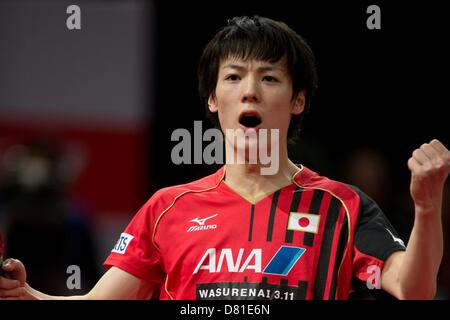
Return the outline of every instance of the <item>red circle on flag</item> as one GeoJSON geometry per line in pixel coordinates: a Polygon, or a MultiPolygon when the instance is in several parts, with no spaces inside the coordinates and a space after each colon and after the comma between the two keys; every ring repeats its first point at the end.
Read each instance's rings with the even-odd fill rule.
{"type": "Polygon", "coordinates": [[[307,227],[310,223],[309,219],[305,217],[303,217],[298,220],[298,224],[302,227],[307,227]]]}

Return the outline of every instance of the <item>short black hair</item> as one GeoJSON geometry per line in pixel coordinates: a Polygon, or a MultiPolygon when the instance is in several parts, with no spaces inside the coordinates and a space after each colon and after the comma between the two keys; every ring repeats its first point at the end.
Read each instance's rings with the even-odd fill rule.
{"type": "Polygon", "coordinates": [[[305,111],[299,115],[294,115],[291,120],[288,131],[288,139],[294,138],[299,129],[304,114],[309,108],[311,100],[317,89],[318,78],[314,54],[304,39],[287,25],[282,22],[259,16],[243,16],[229,19],[227,25],[220,29],[206,46],[201,56],[198,68],[199,88],[200,97],[205,103],[207,115],[216,127],[220,127],[217,113],[210,112],[208,105],[208,99],[210,95],[214,95],[217,83],[220,63],[224,60],[231,57],[241,58],[245,61],[254,59],[274,63],[285,57],[286,59],[288,73],[292,81],[294,99],[301,90],[305,90],[305,111]]]}

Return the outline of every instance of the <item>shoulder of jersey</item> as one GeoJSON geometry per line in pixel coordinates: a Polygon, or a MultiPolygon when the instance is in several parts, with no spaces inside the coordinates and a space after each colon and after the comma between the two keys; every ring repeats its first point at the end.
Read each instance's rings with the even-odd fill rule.
{"type": "Polygon", "coordinates": [[[188,183],[167,187],[160,189],[153,194],[151,198],[147,201],[146,206],[151,205],[158,204],[163,206],[167,206],[171,204],[176,198],[190,192],[198,192],[203,190],[207,190],[213,188],[217,185],[220,180],[221,170],[215,173],[194,181],[188,183]]]}
{"type": "Polygon", "coordinates": [[[318,189],[326,191],[337,197],[342,200],[352,200],[360,197],[359,196],[352,186],[345,183],[322,176],[304,166],[303,169],[295,178],[296,183],[301,187],[308,189],[318,189]]]}

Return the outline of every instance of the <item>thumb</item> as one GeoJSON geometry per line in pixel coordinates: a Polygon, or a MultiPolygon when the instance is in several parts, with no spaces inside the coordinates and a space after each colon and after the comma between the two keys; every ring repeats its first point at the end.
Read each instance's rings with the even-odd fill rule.
{"type": "Polygon", "coordinates": [[[20,281],[21,285],[25,285],[26,279],[26,271],[25,267],[21,261],[16,259],[10,258],[4,261],[3,266],[2,266],[4,271],[7,272],[10,277],[11,278],[20,281]]]}

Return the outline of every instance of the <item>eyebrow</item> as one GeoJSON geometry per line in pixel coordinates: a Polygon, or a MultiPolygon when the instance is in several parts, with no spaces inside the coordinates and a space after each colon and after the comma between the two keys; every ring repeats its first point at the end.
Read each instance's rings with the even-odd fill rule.
{"type": "MultiPolygon", "coordinates": [[[[259,72],[276,71],[283,71],[283,69],[279,67],[268,65],[264,66],[262,66],[257,68],[258,73],[259,72]]],[[[224,66],[223,65],[222,69],[230,68],[233,69],[242,70],[240,71],[245,70],[245,67],[241,65],[237,64],[228,64],[224,66]]]]}

